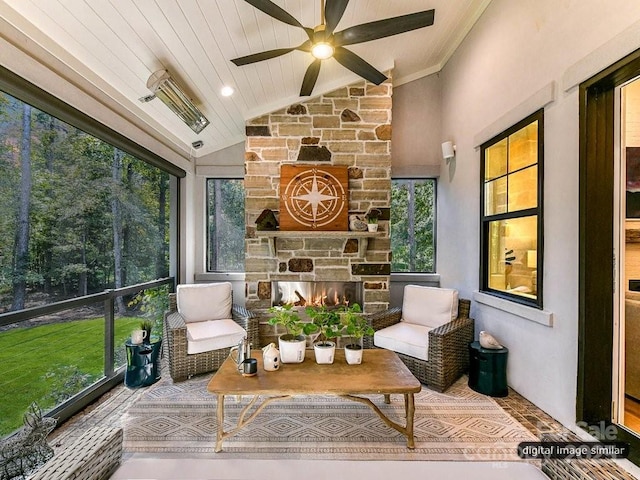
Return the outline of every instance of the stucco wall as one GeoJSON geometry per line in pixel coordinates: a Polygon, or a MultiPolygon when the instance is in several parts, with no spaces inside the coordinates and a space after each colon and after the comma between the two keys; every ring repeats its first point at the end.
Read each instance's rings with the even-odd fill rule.
{"type": "Polygon", "coordinates": [[[391,154],[392,160],[392,177],[397,178],[404,177],[437,176],[440,172],[440,162],[442,157],[441,144],[444,140],[441,135],[441,83],[439,74],[433,74],[405,84],[394,86],[393,105],[393,128],[391,154]]]}
{"type": "Polygon", "coordinates": [[[547,87],[553,88],[553,100],[545,107],[544,262],[544,308],[552,316],[553,326],[545,326],[509,312],[475,302],[471,313],[476,319],[476,332],[487,329],[509,347],[508,382],[513,388],[567,426],[575,424],[578,328],[578,89],[566,81],[570,77],[579,78],[575,72],[594,74],[606,65],[607,48],[599,48],[604,44],[621,44],[613,40],[630,37],[628,31],[640,30],[640,3],[623,0],[599,1],[513,0],[494,0],[441,73],[442,87],[442,135],[455,141],[457,148],[456,160],[449,166],[442,165],[438,194],[438,263],[442,286],[458,288],[464,296],[471,296],[478,289],[479,201],[480,155],[475,143],[488,126],[499,124],[516,111],[522,118],[536,109],[534,94],[547,87]]]}

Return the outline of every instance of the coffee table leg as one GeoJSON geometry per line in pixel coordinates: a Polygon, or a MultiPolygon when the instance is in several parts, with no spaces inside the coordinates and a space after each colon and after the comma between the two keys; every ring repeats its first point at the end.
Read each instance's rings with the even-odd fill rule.
{"type": "Polygon", "coordinates": [[[215,452],[220,452],[222,449],[222,445],[224,430],[224,400],[225,394],[218,394],[217,397],[218,404],[217,405],[217,431],[215,452]]]}
{"type": "Polygon", "coordinates": [[[386,404],[390,404],[391,402],[390,398],[390,394],[384,394],[384,403],[386,404]]]}
{"type": "Polygon", "coordinates": [[[406,423],[407,447],[411,449],[415,449],[414,436],[414,414],[415,410],[414,399],[414,393],[405,394],[406,423]]]}

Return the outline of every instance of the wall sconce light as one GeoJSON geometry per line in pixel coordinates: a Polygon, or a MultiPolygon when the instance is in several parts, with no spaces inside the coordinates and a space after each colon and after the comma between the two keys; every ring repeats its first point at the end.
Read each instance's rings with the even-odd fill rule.
{"type": "Polygon", "coordinates": [[[442,151],[443,159],[448,162],[449,161],[453,158],[455,157],[455,153],[456,147],[452,142],[453,141],[447,141],[443,143],[442,144],[442,151]]]}
{"type": "Polygon", "coordinates": [[[144,97],[147,101],[151,100],[154,96],[160,99],[164,103],[186,124],[196,133],[200,133],[210,122],[200,111],[171,77],[167,70],[158,70],[151,75],[148,80],[147,86],[153,94],[152,98],[144,97]]]}

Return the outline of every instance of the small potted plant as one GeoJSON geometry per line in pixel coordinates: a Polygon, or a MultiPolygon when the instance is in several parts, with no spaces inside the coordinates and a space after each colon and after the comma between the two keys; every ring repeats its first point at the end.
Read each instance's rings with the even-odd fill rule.
{"type": "Polygon", "coordinates": [[[280,358],[282,363],[301,363],[304,361],[306,348],[306,332],[313,329],[302,321],[298,313],[293,309],[293,305],[287,304],[288,305],[270,307],[269,312],[274,315],[267,321],[272,326],[280,325],[284,327],[287,333],[280,335],[278,339],[279,341],[280,358]]]}
{"type": "Polygon", "coordinates": [[[345,346],[345,357],[348,364],[354,365],[362,362],[363,349],[362,342],[362,337],[366,335],[370,336],[374,334],[374,330],[366,318],[363,314],[359,304],[355,303],[353,305],[341,307],[341,320],[344,327],[344,334],[353,340],[345,346]]]}
{"type": "Polygon", "coordinates": [[[308,330],[312,333],[318,333],[318,339],[314,344],[314,350],[317,364],[330,364],[334,362],[336,342],[331,341],[341,335],[342,331],[342,326],[339,314],[336,309],[330,310],[324,305],[318,307],[312,306],[307,307],[305,311],[312,321],[309,325],[308,330]]]}
{"type": "Polygon", "coordinates": [[[381,215],[381,211],[376,208],[371,208],[366,216],[367,222],[368,232],[378,232],[378,220],[381,215]]]}
{"type": "Polygon", "coordinates": [[[143,343],[148,344],[151,342],[151,335],[153,328],[154,323],[150,320],[143,320],[140,324],[140,329],[147,333],[143,335],[143,343]]]}

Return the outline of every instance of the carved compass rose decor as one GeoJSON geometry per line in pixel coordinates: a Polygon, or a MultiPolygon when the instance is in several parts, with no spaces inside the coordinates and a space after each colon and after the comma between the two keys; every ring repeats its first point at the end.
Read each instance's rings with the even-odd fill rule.
{"type": "Polygon", "coordinates": [[[309,166],[283,165],[281,169],[280,186],[280,230],[294,230],[298,231],[307,230],[342,231],[348,230],[348,172],[347,167],[337,166],[309,166]]]}

